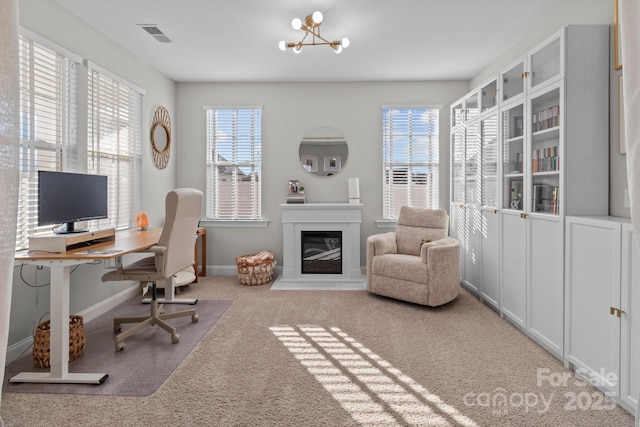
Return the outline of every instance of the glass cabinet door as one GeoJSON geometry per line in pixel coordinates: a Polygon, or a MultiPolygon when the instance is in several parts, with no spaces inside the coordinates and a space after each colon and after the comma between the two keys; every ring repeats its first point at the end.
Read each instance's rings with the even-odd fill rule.
{"type": "Polygon", "coordinates": [[[479,123],[478,122],[467,126],[465,142],[465,203],[478,205],[480,204],[481,190],[480,170],[481,152],[479,123]]]}
{"type": "Polygon", "coordinates": [[[495,107],[497,104],[497,92],[498,94],[497,82],[496,80],[492,80],[481,88],[481,112],[484,112],[490,109],[495,107]]]}
{"type": "Polygon", "coordinates": [[[457,126],[463,125],[462,124],[464,120],[464,113],[463,104],[461,100],[460,102],[456,104],[451,107],[451,127],[454,128],[457,126]]]}
{"type": "Polygon", "coordinates": [[[507,110],[502,112],[503,178],[503,208],[521,211],[524,209],[524,197],[526,196],[524,186],[524,177],[525,163],[524,150],[525,146],[524,141],[524,104],[518,104],[507,110]]]}
{"type": "Polygon", "coordinates": [[[531,212],[536,212],[557,215],[559,214],[560,175],[561,160],[560,153],[560,142],[561,134],[560,130],[562,105],[560,84],[556,84],[554,88],[539,95],[532,97],[530,103],[531,125],[531,187],[532,201],[531,212]]]}
{"type": "Polygon", "coordinates": [[[471,120],[478,116],[479,112],[479,103],[478,94],[479,93],[475,92],[464,100],[465,105],[465,121],[471,120]]]}
{"type": "Polygon", "coordinates": [[[451,159],[451,197],[452,207],[464,204],[465,166],[465,134],[463,122],[464,118],[464,114],[463,103],[461,102],[451,107],[451,122],[452,120],[450,153],[451,159]]]}
{"type": "Polygon", "coordinates": [[[562,60],[563,53],[561,48],[563,41],[563,32],[560,32],[549,41],[543,44],[540,48],[533,51],[530,56],[530,74],[529,79],[530,89],[535,89],[546,83],[562,76],[563,71],[562,60]]]}
{"type": "Polygon", "coordinates": [[[502,101],[504,102],[516,97],[516,96],[524,93],[524,74],[525,70],[524,61],[520,61],[501,75],[501,80],[502,88],[501,93],[502,101]]]}
{"type": "Polygon", "coordinates": [[[498,207],[498,197],[499,193],[498,188],[499,183],[497,178],[498,170],[498,116],[492,116],[481,121],[481,148],[482,152],[481,159],[482,163],[481,172],[481,176],[482,180],[481,185],[482,190],[481,199],[482,206],[487,207],[498,207]]]}

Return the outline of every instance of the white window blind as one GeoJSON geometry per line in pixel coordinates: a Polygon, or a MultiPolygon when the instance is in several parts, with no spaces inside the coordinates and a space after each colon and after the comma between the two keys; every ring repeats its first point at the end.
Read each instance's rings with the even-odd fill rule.
{"type": "Polygon", "coordinates": [[[206,192],[207,218],[217,220],[256,220],[261,218],[261,126],[262,108],[233,109],[223,108],[205,107],[206,113],[207,161],[207,177],[206,192]]]}
{"type": "Polygon", "coordinates": [[[419,208],[438,208],[439,202],[439,108],[383,108],[383,219],[397,220],[401,206],[409,206],[419,208]]]}
{"type": "Polygon", "coordinates": [[[17,229],[16,250],[27,249],[29,235],[50,228],[37,226],[37,170],[72,171],[77,170],[77,81],[78,63],[47,47],[21,36],[19,42],[20,108],[19,199],[17,229]]]}
{"type": "Polygon", "coordinates": [[[108,176],[108,218],[90,223],[90,227],[99,229],[113,227],[117,229],[129,227],[134,223],[135,214],[141,206],[141,152],[142,94],[119,80],[98,71],[89,64],[88,81],[88,106],[87,171],[91,173],[108,176]]]}

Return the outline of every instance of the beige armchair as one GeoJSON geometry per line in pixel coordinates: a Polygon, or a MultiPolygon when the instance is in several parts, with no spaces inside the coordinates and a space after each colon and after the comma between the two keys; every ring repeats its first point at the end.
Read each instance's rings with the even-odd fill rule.
{"type": "Polygon", "coordinates": [[[150,316],[118,318],[114,319],[114,332],[120,332],[122,323],[136,323],[138,324],[116,336],[116,350],[122,350],[124,346],[123,340],[149,325],[157,325],[169,332],[173,343],[178,343],[179,335],[174,327],[165,320],[191,315],[192,322],[198,322],[198,315],[194,309],[165,313],[157,298],[157,290],[156,281],[174,280],[177,273],[194,264],[193,249],[197,237],[196,232],[200,217],[203,195],[200,190],[184,188],[171,191],[166,195],[166,219],[158,243],[147,250],[155,255],[138,260],[128,266],[119,266],[116,270],[103,274],[102,281],[121,281],[128,280],[139,281],[141,286],[152,285],[151,311],[150,316]]]}
{"type": "Polygon", "coordinates": [[[368,290],[373,293],[397,299],[429,306],[440,306],[458,297],[460,287],[459,264],[459,243],[455,238],[448,236],[448,213],[444,210],[417,209],[404,206],[400,211],[396,231],[368,236],[367,242],[367,274],[368,290]]]}

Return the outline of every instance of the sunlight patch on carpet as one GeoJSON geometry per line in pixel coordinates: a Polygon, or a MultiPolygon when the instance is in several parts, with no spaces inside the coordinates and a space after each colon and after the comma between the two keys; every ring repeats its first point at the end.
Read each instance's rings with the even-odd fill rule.
{"type": "Polygon", "coordinates": [[[364,425],[393,424],[446,425],[452,424],[477,427],[475,422],[419,384],[337,327],[328,328],[312,325],[302,325],[294,326],[284,325],[271,327],[271,331],[294,356],[351,416],[357,422],[364,425]]]}

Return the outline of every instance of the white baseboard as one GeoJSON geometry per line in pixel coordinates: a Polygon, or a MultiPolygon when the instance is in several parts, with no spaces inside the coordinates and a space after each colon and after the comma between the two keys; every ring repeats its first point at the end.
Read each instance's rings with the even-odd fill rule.
{"type": "MultiPolygon", "coordinates": [[[[92,320],[116,307],[117,306],[127,300],[141,294],[140,288],[138,284],[136,284],[78,313],[78,315],[82,315],[85,322],[92,320]]],[[[6,357],[6,365],[7,365],[21,356],[33,345],[33,336],[24,339],[8,347],[6,357]]]]}

